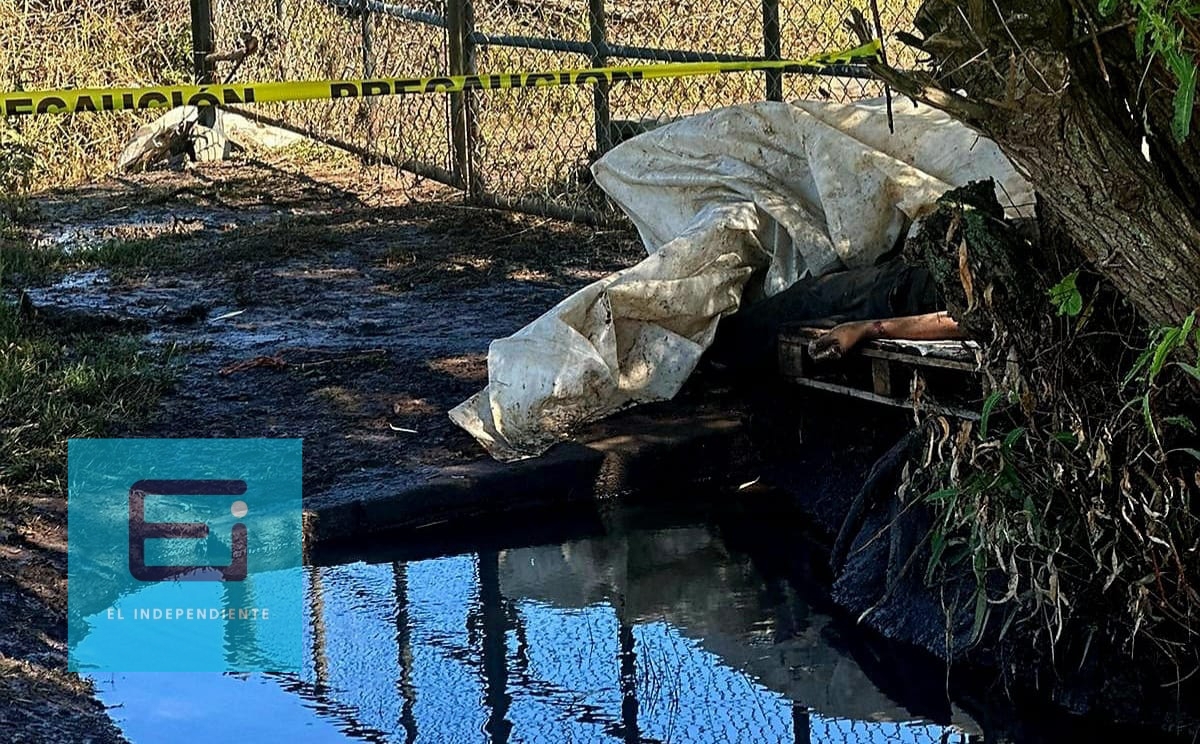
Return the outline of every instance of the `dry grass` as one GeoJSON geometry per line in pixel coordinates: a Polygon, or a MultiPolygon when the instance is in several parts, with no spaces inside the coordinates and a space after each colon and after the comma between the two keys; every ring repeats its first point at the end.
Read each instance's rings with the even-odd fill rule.
{"type": "MultiPolygon", "coordinates": [[[[0,0],[0,25],[5,41],[0,47],[0,89],[7,90],[181,83],[190,79],[190,41],[188,3],[184,0],[94,0],[82,4],[65,0],[0,0]]],[[[38,157],[33,182],[34,189],[90,181],[109,173],[121,148],[132,132],[152,114],[117,114],[45,116],[9,120],[9,125],[28,143],[38,157]]]]}
{"type": "Polygon", "coordinates": [[[1200,517],[1193,508],[1200,485],[1200,449],[1197,444],[1200,333],[1194,312],[1178,326],[1148,333],[1127,302],[1098,277],[1084,270],[1071,274],[1068,291],[1057,257],[1069,265],[1080,259],[1066,246],[1056,246],[1052,230],[1037,244],[1029,244],[998,219],[990,184],[984,184],[988,201],[958,190],[923,224],[913,257],[930,265],[954,313],[976,338],[985,339],[983,366],[990,390],[978,425],[941,421],[930,429],[919,460],[911,466],[905,491],[931,507],[937,521],[930,533],[927,579],[940,586],[961,575],[974,576],[974,635],[991,641],[1008,633],[1025,657],[1035,654],[1056,662],[1063,673],[1106,662],[1117,648],[1164,683],[1188,677],[1200,667],[1200,517]],[[970,199],[967,210],[952,205],[955,198],[970,199]],[[1021,361],[1010,370],[1009,350],[1021,361]]]}
{"type": "MultiPolygon", "coordinates": [[[[183,0],[99,0],[92,2],[0,0],[0,28],[12,29],[0,51],[0,89],[16,89],[181,83],[190,80],[189,5],[183,0]]],[[[316,0],[216,0],[213,5],[216,46],[226,51],[239,31],[250,30],[263,41],[263,49],[235,73],[240,81],[362,77],[369,67],[379,76],[441,74],[449,67],[444,30],[380,15],[365,19],[340,12],[316,0]],[[364,34],[370,38],[370,54],[364,55],[364,34]]],[[[488,92],[478,99],[480,171],[488,191],[511,197],[533,195],[571,204],[584,192],[585,169],[596,149],[590,89],[488,92]]],[[[451,168],[453,163],[446,97],[415,96],[363,102],[329,101],[260,105],[258,111],[363,146],[389,157],[451,168]]],[[[761,54],[761,5],[755,0],[734,4],[632,0],[611,0],[607,4],[609,38],[612,43],[753,55],[761,54]]],[[[153,114],[116,113],[9,120],[38,156],[34,188],[91,181],[108,173],[126,139],[153,114]]],[[[654,81],[613,90],[611,107],[614,119],[663,120],[764,96],[762,74],[739,74],[701,79],[654,81]]],[[[475,4],[476,28],[487,33],[553,37],[582,41],[589,40],[586,4],[580,1],[481,0],[475,4]]],[[[850,7],[863,4],[852,0],[782,0],[780,9],[784,56],[794,57],[854,44],[841,25],[850,7]]],[[[491,46],[478,49],[477,70],[487,72],[588,66],[583,55],[491,46]]],[[[859,98],[879,93],[875,86],[852,80],[791,76],[785,84],[785,97],[859,98]]],[[[884,28],[906,28],[918,0],[883,2],[884,28]]],[[[407,5],[444,15],[445,2],[437,0],[407,5]]],[[[221,63],[217,76],[230,74],[229,63],[221,63]]]]}

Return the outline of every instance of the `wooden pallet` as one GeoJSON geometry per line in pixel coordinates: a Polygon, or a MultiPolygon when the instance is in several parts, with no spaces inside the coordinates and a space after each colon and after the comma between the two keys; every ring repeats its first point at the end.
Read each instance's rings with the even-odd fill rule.
{"type": "Polygon", "coordinates": [[[970,378],[972,390],[979,390],[978,345],[972,341],[929,341],[925,342],[882,340],[866,342],[839,362],[815,363],[807,352],[810,341],[824,332],[820,329],[796,325],[785,327],[780,334],[778,348],[780,371],[785,378],[800,386],[885,405],[972,420],[980,419],[979,407],[969,408],[960,401],[934,401],[929,398],[924,371],[929,370],[944,370],[951,374],[970,378]],[[869,366],[870,389],[850,384],[840,379],[863,365],[869,366]],[[915,400],[912,390],[922,390],[922,394],[915,400]]]}

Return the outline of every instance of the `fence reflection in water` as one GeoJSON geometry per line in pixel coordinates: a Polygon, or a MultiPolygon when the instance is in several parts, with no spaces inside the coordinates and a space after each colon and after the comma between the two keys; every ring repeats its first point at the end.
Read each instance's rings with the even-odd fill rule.
{"type": "Polygon", "coordinates": [[[472,554],[407,563],[355,564],[311,569],[311,663],[303,679],[288,680],[296,694],[310,700],[349,734],[382,741],[703,741],[964,742],[970,738],[960,730],[918,721],[876,688],[856,663],[823,640],[830,618],[812,611],[785,584],[764,585],[747,559],[730,554],[708,530],[698,527],[608,536],[554,546],[472,554]]]}

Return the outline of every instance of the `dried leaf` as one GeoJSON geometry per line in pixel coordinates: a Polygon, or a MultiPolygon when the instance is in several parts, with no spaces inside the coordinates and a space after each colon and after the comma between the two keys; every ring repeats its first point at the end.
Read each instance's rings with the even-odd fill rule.
{"type": "Polygon", "coordinates": [[[967,313],[972,312],[978,305],[975,295],[973,277],[969,267],[967,243],[965,237],[960,244],[958,252],[958,267],[959,275],[967,301],[967,313]]]}

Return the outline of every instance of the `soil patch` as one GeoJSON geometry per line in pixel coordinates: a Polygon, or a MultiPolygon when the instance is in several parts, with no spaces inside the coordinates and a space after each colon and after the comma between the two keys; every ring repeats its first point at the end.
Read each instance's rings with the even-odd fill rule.
{"type": "MultiPolygon", "coordinates": [[[[461,205],[453,193],[405,179],[385,181],[348,171],[315,174],[262,163],[239,163],[98,186],[72,194],[55,195],[41,203],[42,221],[34,227],[43,241],[138,242],[141,262],[82,268],[50,286],[28,290],[39,313],[145,328],[149,342],[179,349],[180,379],[177,392],[165,400],[159,421],[137,435],[305,437],[306,493],[315,493],[346,476],[414,477],[432,467],[478,457],[482,451],[447,419],[445,411],[485,385],[488,342],[516,331],[574,290],[645,255],[632,232],[598,229],[461,205]]],[[[132,249],[113,246],[110,256],[132,249]]]]}

